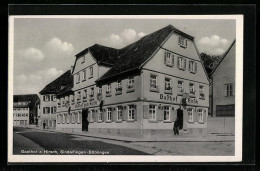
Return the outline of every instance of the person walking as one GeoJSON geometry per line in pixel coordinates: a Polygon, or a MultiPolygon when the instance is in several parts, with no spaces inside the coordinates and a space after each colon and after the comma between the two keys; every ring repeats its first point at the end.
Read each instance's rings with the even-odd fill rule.
{"type": "Polygon", "coordinates": [[[177,118],[174,123],[173,129],[174,133],[174,135],[179,135],[179,127],[178,118],[177,118]]]}
{"type": "Polygon", "coordinates": [[[45,129],[46,125],[46,121],[44,119],[43,125],[43,129],[45,129]]]}

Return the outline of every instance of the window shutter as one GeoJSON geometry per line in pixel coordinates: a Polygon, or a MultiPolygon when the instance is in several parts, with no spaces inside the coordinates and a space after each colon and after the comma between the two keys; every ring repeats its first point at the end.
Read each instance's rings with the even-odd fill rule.
{"type": "Polygon", "coordinates": [[[134,113],[134,120],[137,121],[137,111],[135,106],[134,113]]]}
{"type": "Polygon", "coordinates": [[[111,114],[112,115],[111,119],[112,121],[116,121],[117,111],[117,109],[116,111],[114,107],[113,110],[111,114]]]}
{"type": "Polygon", "coordinates": [[[178,57],[177,60],[177,66],[179,69],[180,65],[180,57],[178,57]]]}
{"type": "Polygon", "coordinates": [[[45,101],[45,96],[43,96],[43,101],[45,101]]]}
{"type": "Polygon", "coordinates": [[[197,63],[195,61],[195,72],[197,72],[197,63]]]}
{"type": "Polygon", "coordinates": [[[193,109],[193,122],[196,122],[197,121],[198,123],[199,119],[197,110],[193,109]]]}
{"type": "Polygon", "coordinates": [[[174,122],[177,116],[176,112],[173,107],[171,107],[170,114],[170,121],[173,122],[174,122]]]}
{"type": "Polygon", "coordinates": [[[164,119],[164,106],[163,108],[162,106],[160,110],[157,106],[156,111],[156,115],[157,121],[163,121],[164,119]]]}
{"type": "Polygon", "coordinates": [[[174,66],[174,55],[172,55],[172,66],[174,66]]]}
{"type": "Polygon", "coordinates": [[[203,110],[203,122],[205,123],[207,118],[207,114],[206,110],[203,110]]]}
{"type": "Polygon", "coordinates": [[[186,69],[186,59],[184,59],[184,69],[186,69]]]}
{"type": "Polygon", "coordinates": [[[103,115],[102,117],[102,121],[105,122],[107,121],[107,114],[106,110],[103,110],[102,116],[103,115]]]}
{"type": "Polygon", "coordinates": [[[144,105],[143,108],[143,117],[144,119],[148,119],[149,111],[149,106],[148,105],[144,105]]]}
{"type": "Polygon", "coordinates": [[[167,61],[166,63],[167,59],[167,52],[165,50],[164,55],[164,62],[166,65],[167,61]]]}
{"type": "Polygon", "coordinates": [[[128,119],[128,109],[127,111],[126,106],[124,106],[122,112],[122,120],[125,121],[128,119]]]}
{"type": "Polygon", "coordinates": [[[189,70],[190,72],[191,68],[191,61],[189,61],[188,71],[189,70]]]}

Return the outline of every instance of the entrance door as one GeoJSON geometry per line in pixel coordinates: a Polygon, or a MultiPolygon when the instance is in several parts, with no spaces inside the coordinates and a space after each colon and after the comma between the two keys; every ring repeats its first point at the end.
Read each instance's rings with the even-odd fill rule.
{"type": "Polygon", "coordinates": [[[178,124],[180,129],[184,128],[183,127],[183,110],[179,108],[178,110],[177,108],[177,116],[179,123],[178,124]]]}
{"type": "Polygon", "coordinates": [[[88,124],[89,126],[88,117],[88,109],[83,109],[82,112],[82,131],[88,131],[88,124]]]}

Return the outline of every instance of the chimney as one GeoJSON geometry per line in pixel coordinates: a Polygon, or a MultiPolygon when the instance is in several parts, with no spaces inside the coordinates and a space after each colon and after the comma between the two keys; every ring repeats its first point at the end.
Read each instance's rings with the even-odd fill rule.
{"type": "Polygon", "coordinates": [[[73,70],[73,66],[71,66],[71,71],[70,69],[71,73],[72,75],[73,70]]]}

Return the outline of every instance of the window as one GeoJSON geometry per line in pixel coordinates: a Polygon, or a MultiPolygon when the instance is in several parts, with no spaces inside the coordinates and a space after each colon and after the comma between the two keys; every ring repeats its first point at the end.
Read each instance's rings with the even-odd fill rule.
{"type": "Polygon", "coordinates": [[[201,109],[199,109],[197,110],[198,114],[198,122],[202,123],[203,121],[203,111],[205,110],[201,109]]]}
{"type": "Polygon", "coordinates": [[[111,121],[112,115],[112,113],[111,108],[107,108],[107,121],[111,121]]]}
{"type": "Polygon", "coordinates": [[[75,123],[75,114],[73,112],[71,116],[72,116],[72,123],[75,123]]]}
{"type": "Polygon", "coordinates": [[[193,94],[194,96],[195,92],[195,85],[192,83],[190,83],[189,86],[189,90],[190,94],[193,94]]]}
{"type": "Polygon", "coordinates": [[[156,105],[149,105],[149,119],[152,120],[156,120],[156,105]]]}
{"type": "Polygon", "coordinates": [[[129,105],[128,118],[128,120],[134,120],[134,105],[129,105]]]}
{"type": "Polygon", "coordinates": [[[71,95],[71,99],[70,97],[72,103],[73,102],[75,101],[74,96],[75,95],[71,95]]]}
{"type": "Polygon", "coordinates": [[[98,87],[98,95],[102,95],[102,87],[98,87]]]}
{"type": "Polygon", "coordinates": [[[157,76],[155,75],[150,75],[150,88],[153,89],[157,89],[157,76]]]}
{"type": "Polygon", "coordinates": [[[77,117],[77,119],[76,119],[78,123],[81,123],[82,116],[81,112],[78,112],[77,117]]]}
{"type": "Polygon", "coordinates": [[[128,82],[128,89],[130,89],[134,87],[134,77],[129,77],[128,82]]]}
{"type": "Polygon", "coordinates": [[[90,115],[91,117],[90,118],[93,123],[94,120],[94,115],[95,111],[93,110],[90,111],[90,115]]]}
{"type": "Polygon", "coordinates": [[[167,51],[166,51],[164,55],[165,55],[164,59],[165,58],[164,60],[166,61],[164,61],[167,66],[173,66],[174,62],[174,55],[171,53],[167,51]]]}
{"type": "Polygon", "coordinates": [[[83,99],[87,99],[87,89],[86,89],[84,90],[83,91],[83,99]]]}
{"type": "Polygon", "coordinates": [[[91,87],[90,90],[91,91],[90,94],[90,98],[94,98],[94,87],[91,87]]]}
{"type": "Polygon", "coordinates": [[[107,87],[107,91],[106,92],[107,94],[111,93],[111,84],[108,84],[107,87]]]}
{"type": "Polygon", "coordinates": [[[48,107],[44,107],[43,110],[44,115],[45,114],[49,114],[50,112],[50,108],[48,107]]]}
{"type": "Polygon", "coordinates": [[[182,38],[184,37],[179,37],[178,44],[182,47],[187,47],[187,39],[182,38]]]}
{"type": "Polygon", "coordinates": [[[82,63],[84,63],[85,62],[86,54],[82,56],[82,63]]]}
{"type": "Polygon", "coordinates": [[[61,102],[63,106],[65,103],[65,99],[63,98],[61,98],[61,102]]]}
{"type": "Polygon", "coordinates": [[[197,71],[197,63],[194,61],[189,61],[189,71],[193,73],[196,73],[197,71]]]}
{"type": "Polygon", "coordinates": [[[178,68],[181,69],[185,70],[186,68],[186,59],[182,58],[183,57],[178,57],[178,68]]]}
{"type": "Polygon", "coordinates": [[[70,115],[66,114],[66,122],[69,123],[70,123],[70,115]]]}
{"type": "Polygon", "coordinates": [[[117,109],[117,120],[120,120],[118,121],[122,120],[122,113],[123,107],[122,106],[118,106],[117,109]]]}
{"type": "Polygon", "coordinates": [[[65,102],[68,103],[69,103],[69,96],[66,96],[65,98],[65,102]]]}
{"type": "Polygon", "coordinates": [[[50,96],[48,95],[44,95],[46,96],[43,96],[44,101],[48,102],[49,100],[50,102],[50,96]]]}
{"type": "Polygon", "coordinates": [[[90,78],[93,77],[93,66],[92,66],[89,68],[90,72],[90,78]]]}
{"type": "Polygon", "coordinates": [[[51,95],[51,100],[55,102],[56,100],[56,96],[55,95],[51,95]]]}
{"type": "Polygon", "coordinates": [[[79,83],[80,81],[80,73],[77,73],[76,76],[76,83],[79,83]]]}
{"type": "Polygon", "coordinates": [[[169,78],[165,78],[165,90],[169,90],[168,91],[172,90],[171,83],[171,79],[169,78]]]}
{"type": "Polygon", "coordinates": [[[56,113],[56,107],[51,107],[51,113],[56,113]]]}
{"type": "Polygon", "coordinates": [[[119,80],[117,82],[116,92],[122,92],[122,82],[123,81],[119,80]]]}
{"type": "Polygon", "coordinates": [[[77,96],[77,101],[80,101],[81,99],[81,93],[82,92],[78,91],[77,96]]]}
{"type": "Polygon", "coordinates": [[[164,121],[170,121],[170,107],[168,106],[164,106],[164,121]]]}
{"type": "Polygon", "coordinates": [[[82,75],[83,81],[86,80],[86,72],[85,68],[82,72],[82,75]]]}
{"type": "Polygon", "coordinates": [[[188,118],[188,122],[193,122],[193,109],[192,108],[188,108],[187,110],[188,118]]]}
{"type": "Polygon", "coordinates": [[[98,121],[102,121],[102,113],[99,109],[98,117],[98,121]]]}
{"type": "Polygon", "coordinates": [[[225,90],[225,96],[232,96],[233,93],[231,92],[233,91],[232,88],[233,90],[232,84],[226,84],[225,87],[226,92],[225,90]]]}
{"type": "Polygon", "coordinates": [[[63,114],[62,122],[65,123],[65,114],[63,114]]]}
{"type": "Polygon", "coordinates": [[[204,86],[203,85],[199,85],[199,98],[201,99],[205,99],[204,88],[204,86]]]}
{"type": "Polygon", "coordinates": [[[183,81],[178,81],[178,90],[179,92],[183,92],[184,90],[183,81]]]}

